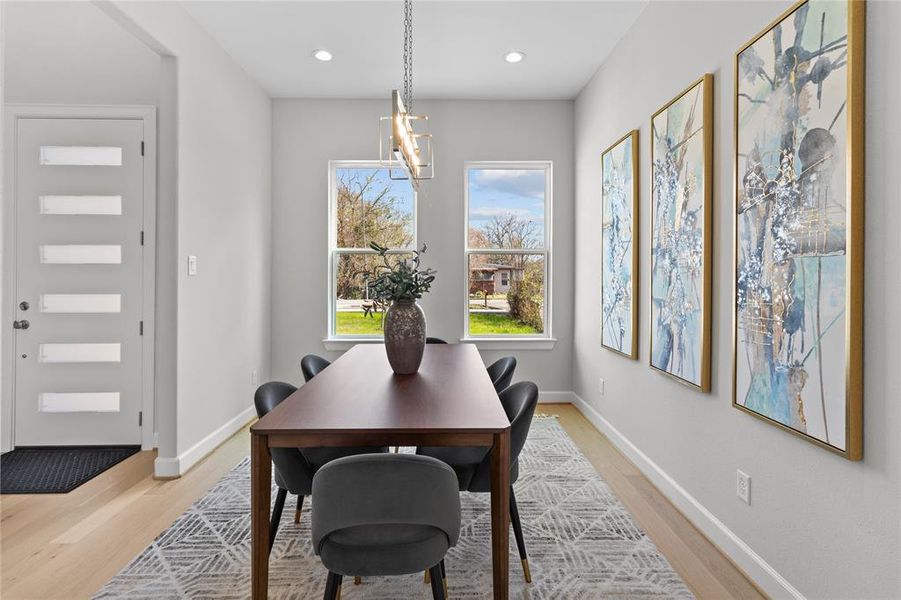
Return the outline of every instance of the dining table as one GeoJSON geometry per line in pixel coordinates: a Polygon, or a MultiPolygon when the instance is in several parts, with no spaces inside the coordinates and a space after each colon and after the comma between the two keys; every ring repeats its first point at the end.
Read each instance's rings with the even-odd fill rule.
{"type": "Polygon", "coordinates": [[[509,556],[510,424],[476,346],[471,344],[427,344],[419,371],[409,375],[396,375],[389,366],[384,344],[361,343],[354,346],[251,426],[251,457],[252,597],[257,600],[267,599],[269,563],[269,528],[272,476],[271,447],[413,446],[471,446],[490,447],[492,571],[494,599],[507,599],[509,592],[509,556]]]}

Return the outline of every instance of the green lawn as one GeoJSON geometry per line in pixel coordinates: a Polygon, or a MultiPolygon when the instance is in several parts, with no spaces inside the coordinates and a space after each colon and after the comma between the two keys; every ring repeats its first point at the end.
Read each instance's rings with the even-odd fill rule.
{"type": "MultiPolygon", "coordinates": [[[[511,317],[506,313],[470,313],[470,334],[475,335],[508,334],[523,334],[528,335],[541,334],[538,330],[511,317]]],[[[381,320],[379,316],[372,317],[364,316],[362,312],[352,312],[338,311],[336,315],[336,332],[340,335],[382,335],[381,320]]]]}
{"type": "Polygon", "coordinates": [[[508,313],[487,313],[479,312],[477,313],[470,313],[469,333],[473,335],[508,334],[525,334],[530,335],[542,333],[532,327],[513,318],[508,313]]]}
{"type": "Polygon", "coordinates": [[[336,333],[342,335],[378,335],[382,334],[381,323],[381,316],[377,315],[373,317],[366,316],[361,312],[350,312],[340,311],[336,313],[336,333]]]}

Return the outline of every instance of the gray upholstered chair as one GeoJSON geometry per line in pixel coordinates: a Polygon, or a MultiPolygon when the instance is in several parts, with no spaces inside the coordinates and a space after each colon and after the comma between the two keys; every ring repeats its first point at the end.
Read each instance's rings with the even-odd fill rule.
{"type": "MultiPolygon", "coordinates": [[[[538,387],[532,382],[519,382],[509,387],[499,394],[501,403],[511,424],[510,516],[526,582],[532,582],[513,485],[517,480],[519,472],[518,457],[526,441],[538,399],[538,387]]],[[[483,447],[419,447],[416,454],[437,458],[451,466],[457,475],[460,491],[490,493],[490,449],[483,447]]]]}
{"type": "Polygon", "coordinates": [[[321,468],[313,478],[312,542],[314,550],[329,572],[324,598],[330,600],[337,598],[343,577],[347,575],[376,576],[401,575],[429,569],[434,599],[443,599],[447,595],[443,578],[443,561],[447,551],[458,542],[461,517],[458,481],[453,470],[443,462],[426,456],[383,454],[372,454],[338,459],[321,468]]]}
{"type": "Polygon", "coordinates": [[[444,339],[435,337],[427,337],[426,339],[426,343],[429,344],[447,344],[447,343],[444,339]]]}
{"type": "Polygon", "coordinates": [[[509,386],[512,380],[517,363],[516,358],[511,356],[499,359],[486,368],[488,372],[496,391],[500,393],[509,386]]]}
{"type": "MultiPolygon", "coordinates": [[[[311,494],[313,477],[317,470],[334,459],[351,455],[387,452],[385,447],[337,447],[333,448],[270,448],[272,460],[275,466],[275,481],[278,488],[270,523],[270,552],[277,533],[288,491],[298,497],[294,521],[299,524],[304,497],[311,494]]],[[[282,382],[268,382],[258,388],[254,397],[255,407],[260,419],[298,389],[294,385],[282,382]]]]}
{"type": "Polygon", "coordinates": [[[301,369],[305,382],[309,381],[316,375],[331,364],[329,360],[313,354],[308,354],[301,359],[301,369]]]}

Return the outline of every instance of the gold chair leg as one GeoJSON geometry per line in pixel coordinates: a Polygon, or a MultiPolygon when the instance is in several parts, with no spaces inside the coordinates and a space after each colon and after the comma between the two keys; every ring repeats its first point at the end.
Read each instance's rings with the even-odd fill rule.
{"type": "Polygon", "coordinates": [[[448,587],[447,579],[445,576],[443,579],[443,584],[445,596],[445,599],[449,598],[448,587]]]}
{"type": "Polygon", "coordinates": [[[354,579],[354,585],[361,585],[362,581],[362,580],[361,576],[355,576],[354,579]]]}
{"type": "Polygon", "coordinates": [[[524,574],[524,578],[527,583],[531,583],[532,581],[528,560],[527,558],[521,560],[523,570],[524,574]]]}
{"type": "Polygon", "coordinates": [[[430,584],[431,580],[430,578],[430,574],[428,570],[427,569],[424,573],[424,583],[426,584],[430,584]]]}
{"type": "Polygon", "coordinates": [[[295,524],[299,524],[301,519],[301,510],[297,509],[296,508],[294,518],[294,522],[295,524]]]}
{"type": "Polygon", "coordinates": [[[341,600],[341,594],[342,590],[340,585],[337,590],[336,599],[337,600],[341,600]]]}

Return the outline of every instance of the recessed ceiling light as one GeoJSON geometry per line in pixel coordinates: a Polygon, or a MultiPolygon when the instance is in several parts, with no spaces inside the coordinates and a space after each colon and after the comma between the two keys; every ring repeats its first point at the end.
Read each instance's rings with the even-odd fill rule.
{"type": "Polygon", "coordinates": [[[518,63],[522,61],[525,57],[525,53],[518,51],[511,51],[506,53],[504,57],[505,61],[509,63],[518,63]]]}
{"type": "Polygon", "coordinates": [[[325,62],[331,61],[333,57],[332,53],[327,50],[323,49],[317,49],[313,51],[312,56],[316,59],[320,61],[325,62]]]}

